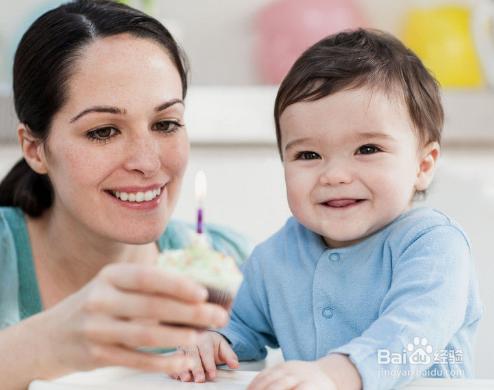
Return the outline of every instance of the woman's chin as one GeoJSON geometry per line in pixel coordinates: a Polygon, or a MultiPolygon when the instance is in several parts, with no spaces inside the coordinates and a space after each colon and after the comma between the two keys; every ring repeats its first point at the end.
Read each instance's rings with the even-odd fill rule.
{"type": "Polygon", "coordinates": [[[157,241],[163,233],[166,227],[162,226],[156,226],[152,227],[152,229],[149,225],[146,229],[136,229],[128,231],[114,231],[107,233],[107,237],[114,241],[120,242],[125,244],[138,245],[146,244],[148,243],[157,241]]]}

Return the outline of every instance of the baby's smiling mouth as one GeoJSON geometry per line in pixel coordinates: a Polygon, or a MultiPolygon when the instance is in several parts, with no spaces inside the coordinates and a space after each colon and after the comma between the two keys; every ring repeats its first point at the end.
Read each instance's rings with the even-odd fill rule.
{"type": "Polygon", "coordinates": [[[338,198],[340,199],[332,199],[322,203],[323,206],[334,208],[344,208],[351,207],[360,203],[361,202],[365,200],[363,199],[342,198],[338,198]]]}

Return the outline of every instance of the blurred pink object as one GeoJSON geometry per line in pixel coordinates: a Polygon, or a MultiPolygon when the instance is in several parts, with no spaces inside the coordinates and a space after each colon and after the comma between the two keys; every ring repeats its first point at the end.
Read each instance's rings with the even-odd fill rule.
{"type": "Polygon", "coordinates": [[[364,18],[359,8],[350,0],[279,0],[268,5],[256,15],[255,24],[257,40],[255,48],[255,59],[263,82],[271,84],[278,84],[286,74],[298,56],[307,48],[319,40],[328,35],[345,29],[365,26],[364,18]]]}

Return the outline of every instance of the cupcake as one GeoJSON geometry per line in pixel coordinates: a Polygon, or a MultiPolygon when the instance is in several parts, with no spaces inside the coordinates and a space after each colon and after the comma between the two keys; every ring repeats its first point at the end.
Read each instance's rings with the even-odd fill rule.
{"type": "Polygon", "coordinates": [[[243,277],[236,264],[233,258],[211,248],[203,234],[195,234],[190,245],[184,249],[176,250],[168,250],[161,253],[157,260],[157,265],[169,272],[188,277],[206,287],[208,291],[208,302],[218,304],[230,310],[235,295],[242,281],[243,277]]]}

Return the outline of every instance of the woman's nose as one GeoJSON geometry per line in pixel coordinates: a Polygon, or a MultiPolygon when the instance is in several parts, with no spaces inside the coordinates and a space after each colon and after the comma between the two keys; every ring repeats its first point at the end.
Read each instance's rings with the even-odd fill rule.
{"type": "Polygon", "coordinates": [[[320,175],[319,181],[321,185],[334,185],[347,184],[352,181],[352,177],[351,168],[348,161],[342,160],[332,160],[327,162],[324,167],[320,175]]]}
{"type": "Polygon", "coordinates": [[[160,168],[160,162],[159,143],[150,134],[142,135],[131,139],[130,138],[127,147],[127,151],[126,155],[125,168],[130,171],[137,171],[143,174],[144,176],[149,177],[153,176],[160,168]]]}

